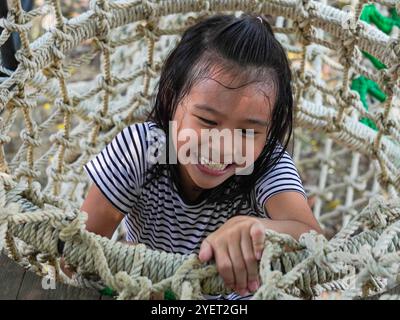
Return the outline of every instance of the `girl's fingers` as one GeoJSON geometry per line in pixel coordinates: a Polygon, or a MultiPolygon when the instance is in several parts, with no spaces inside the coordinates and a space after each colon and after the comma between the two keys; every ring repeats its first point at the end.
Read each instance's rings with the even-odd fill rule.
{"type": "Polygon", "coordinates": [[[247,274],[246,265],[243,258],[242,253],[240,246],[240,238],[239,241],[232,241],[228,246],[229,255],[233,265],[233,269],[235,281],[235,286],[236,290],[239,294],[243,296],[247,293],[247,274]]]}
{"type": "Polygon", "coordinates": [[[265,234],[265,229],[264,225],[260,222],[253,224],[250,229],[250,236],[252,240],[252,243],[255,256],[257,260],[261,259],[262,252],[264,248],[265,234]]]}
{"type": "Polygon", "coordinates": [[[259,285],[258,278],[258,266],[253,247],[252,240],[250,236],[247,231],[243,229],[241,239],[241,249],[243,258],[246,266],[247,274],[247,287],[249,291],[253,292],[257,290],[259,285]]]}
{"type": "Polygon", "coordinates": [[[210,260],[212,258],[213,254],[213,250],[211,245],[208,241],[207,239],[204,239],[201,245],[199,253],[199,258],[201,262],[206,262],[210,260]]]}
{"type": "Polygon", "coordinates": [[[217,264],[217,270],[220,275],[223,279],[226,287],[230,288],[234,288],[235,281],[233,269],[232,264],[232,262],[229,255],[227,246],[221,245],[219,245],[217,249],[216,247],[214,251],[216,266],[217,264]]]}

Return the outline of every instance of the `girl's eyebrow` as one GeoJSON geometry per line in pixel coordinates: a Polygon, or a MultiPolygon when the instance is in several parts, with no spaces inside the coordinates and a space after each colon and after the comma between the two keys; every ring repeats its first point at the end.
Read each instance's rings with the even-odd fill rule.
{"type": "Polygon", "coordinates": [[[244,122],[257,125],[261,126],[266,127],[268,126],[268,122],[254,118],[249,118],[244,121],[244,122]]]}
{"type": "MultiPolygon", "coordinates": [[[[219,111],[206,104],[194,104],[194,108],[195,107],[199,109],[207,111],[216,115],[224,116],[223,115],[220,111],[219,111]]],[[[251,124],[259,125],[260,126],[266,127],[268,126],[268,122],[255,118],[248,118],[243,121],[243,122],[251,124]]]]}
{"type": "Polygon", "coordinates": [[[217,115],[224,115],[221,112],[215,109],[208,105],[204,104],[194,104],[194,107],[207,111],[208,111],[217,115]]]}

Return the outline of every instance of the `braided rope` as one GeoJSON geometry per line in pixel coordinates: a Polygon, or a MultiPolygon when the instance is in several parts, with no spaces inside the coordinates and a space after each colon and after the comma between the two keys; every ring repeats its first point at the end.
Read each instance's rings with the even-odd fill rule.
{"type": "MultiPolygon", "coordinates": [[[[2,239],[8,234],[29,244],[38,251],[55,258],[63,254],[67,263],[78,267],[81,274],[92,273],[98,274],[106,284],[119,292],[121,298],[148,299],[152,293],[158,293],[170,289],[181,299],[201,299],[203,294],[229,293],[218,274],[215,265],[202,264],[195,255],[182,255],[150,250],[141,244],[131,245],[113,241],[85,230],[86,213],[78,210],[67,211],[45,204],[44,209],[37,209],[32,203],[28,212],[23,209],[28,206],[10,198],[0,211],[0,232],[2,239]]],[[[398,268],[399,258],[397,252],[400,246],[400,201],[385,202],[381,197],[371,199],[369,205],[334,238],[328,242],[323,236],[312,233],[303,234],[299,242],[289,236],[270,231],[266,232],[265,250],[260,265],[260,274],[262,285],[255,295],[254,299],[261,299],[310,297],[314,295],[313,287],[319,284],[337,285],[336,281],[357,271],[360,290],[370,283],[371,277],[383,276],[387,278],[394,278],[393,268],[398,268]],[[301,290],[298,295],[290,295],[294,288],[301,290]],[[364,231],[354,234],[359,227],[365,227],[364,231]],[[285,252],[285,246],[291,250],[285,252]]],[[[361,292],[356,291],[351,294],[355,296],[361,292]]]]}

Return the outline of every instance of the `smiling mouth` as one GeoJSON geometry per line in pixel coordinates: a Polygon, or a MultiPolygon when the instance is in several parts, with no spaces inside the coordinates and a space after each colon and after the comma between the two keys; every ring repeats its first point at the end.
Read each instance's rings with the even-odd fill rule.
{"type": "Polygon", "coordinates": [[[230,164],[216,163],[211,161],[204,157],[200,157],[200,164],[203,166],[212,170],[218,171],[222,171],[226,169],[230,164]]]}
{"type": "Polygon", "coordinates": [[[218,163],[213,162],[208,159],[204,157],[200,157],[199,159],[199,163],[196,165],[197,167],[202,173],[213,176],[220,176],[226,174],[229,170],[234,164],[232,163],[228,164],[218,163]]]}

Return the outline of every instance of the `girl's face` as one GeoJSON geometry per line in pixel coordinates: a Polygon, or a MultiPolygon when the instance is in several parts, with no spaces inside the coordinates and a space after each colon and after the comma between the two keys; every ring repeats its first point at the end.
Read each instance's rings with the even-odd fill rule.
{"type": "Polygon", "coordinates": [[[252,159],[251,164],[255,161],[262,151],[266,142],[269,123],[275,99],[275,93],[272,86],[267,83],[255,83],[235,89],[230,89],[223,86],[238,87],[231,75],[219,73],[211,79],[205,79],[196,84],[178,105],[173,118],[176,124],[178,138],[184,132],[195,133],[198,139],[188,138],[182,141],[173,135],[173,139],[178,157],[178,163],[182,186],[190,200],[194,200],[200,194],[202,189],[214,188],[236,173],[241,168],[248,167],[249,161],[238,163],[232,155],[238,152],[247,159],[252,159]],[[224,141],[226,136],[211,143],[209,139],[201,139],[204,129],[230,132],[232,137],[238,137],[242,141],[233,139],[229,142],[224,141]],[[237,135],[239,131],[234,129],[252,129],[255,134],[246,134],[243,130],[243,134],[237,135]],[[219,149],[220,156],[215,162],[215,155],[211,156],[215,149],[219,149]],[[252,144],[251,152],[246,152],[248,142],[252,144]],[[202,145],[204,150],[209,150],[209,154],[205,155],[202,151],[202,145]],[[188,157],[195,161],[187,162],[188,157]]]}

